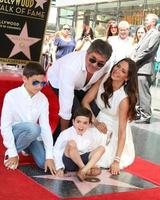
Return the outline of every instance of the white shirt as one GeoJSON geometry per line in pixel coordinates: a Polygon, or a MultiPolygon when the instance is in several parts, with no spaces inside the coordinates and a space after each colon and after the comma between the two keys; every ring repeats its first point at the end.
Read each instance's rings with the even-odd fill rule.
{"type": "Polygon", "coordinates": [[[17,152],[14,139],[14,136],[12,132],[12,126],[17,123],[26,122],[31,122],[35,123],[39,122],[39,124],[41,128],[41,137],[44,144],[44,146],[46,153],[46,159],[53,159],[53,142],[51,130],[49,123],[49,121],[48,114],[49,116],[48,107],[48,101],[46,97],[43,93],[39,92],[32,97],[29,94],[25,88],[23,84],[22,86],[11,90],[5,95],[2,111],[1,120],[1,130],[4,144],[7,149],[7,152],[10,158],[18,155],[17,152]]]}
{"type": "Polygon", "coordinates": [[[122,59],[128,57],[130,57],[133,50],[133,44],[132,46],[133,42],[132,39],[129,37],[125,38],[127,39],[122,39],[118,36],[112,36],[108,38],[108,42],[109,42],[113,49],[113,53],[111,59],[112,59],[114,64],[121,60],[122,59]]]}
{"type": "Polygon", "coordinates": [[[53,87],[59,89],[59,100],[60,108],[59,115],[64,119],[69,120],[71,117],[71,111],[73,103],[74,94],[74,90],[82,90],[87,91],[91,86],[94,83],[104,74],[108,71],[109,67],[109,62],[107,62],[103,68],[93,74],[93,75],[89,82],[85,85],[87,74],[85,61],[86,57],[86,51],[76,51],[78,52],[73,52],[57,60],[53,65],[53,66],[48,69],[48,80],[52,86],[53,87]]]}
{"type": "Polygon", "coordinates": [[[57,139],[55,144],[54,147],[54,159],[56,167],[57,170],[61,168],[65,168],[65,167],[63,163],[62,159],[66,145],[68,141],[73,140],[76,142],[78,150],[80,154],[80,155],[91,151],[93,148],[92,149],[91,131],[88,130],[82,135],[77,134],[77,133],[74,127],[73,126],[69,128],[61,132],[61,133],[57,139]]]}

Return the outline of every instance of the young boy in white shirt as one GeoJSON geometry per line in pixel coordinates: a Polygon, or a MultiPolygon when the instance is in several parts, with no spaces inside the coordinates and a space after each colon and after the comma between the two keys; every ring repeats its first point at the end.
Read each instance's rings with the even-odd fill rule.
{"type": "Polygon", "coordinates": [[[45,95],[39,91],[46,85],[46,74],[43,68],[39,63],[33,62],[28,62],[24,68],[23,73],[23,86],[13,89],[6,93],[3,104],[1,119],[1,131],[3,139],[4,144],[7,149],[5,156],[4,164],[7,169],[17,169],[19,162],[19,158],[18,153],[24,150],[31,153],[37,165],[45,170],[49,169],[52,174],[56,174],[53,158],[53,141],[48,115],[49,115],[48,106],[48,101],[45,95]]]}
{"type": "Polygon", "coordinates": [[[91,111],[86,108],[78,108],[75,112],[73,116],[73,126],[63,131],[62,131],[57,140],[54,147],[54,155],[56,168],[57,172],[57,176],[63,176],[64,174],[64,170],[67,171],[78,171],[77,176],[81,182],[82,181],[85,180],[86,176],[95,176],[100,174],[101,172],[100,168],[96,167],[95,166],[97,162],[101,157],[103,154],[105,150],[103,146],[100,146],[93,150],[92,146],[91,135],[92,134],[89,130],[90,125],[92,117],[92,115],[91,111]]]}

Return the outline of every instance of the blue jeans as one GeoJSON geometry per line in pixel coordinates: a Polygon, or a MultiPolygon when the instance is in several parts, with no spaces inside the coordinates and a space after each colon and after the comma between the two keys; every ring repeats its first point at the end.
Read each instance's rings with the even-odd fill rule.
{"type": "Polygon", "coordinates": [[[12,126],[12,131],[15,139],[15,143],[16,147],[18,153],[24,150],[32,154],[33,158],[36,163],[40,168],[44,169],[45,157],[45,151],[44,147],[43,142],[37,140],[37,137],[40,136],[41,130],[40,126],[37,124],[36,124],[29,122],[22,122],[12,126]]]}

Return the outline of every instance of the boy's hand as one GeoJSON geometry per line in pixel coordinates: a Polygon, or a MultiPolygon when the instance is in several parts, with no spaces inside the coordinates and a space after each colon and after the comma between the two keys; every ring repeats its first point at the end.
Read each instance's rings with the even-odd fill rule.
{"type": "Polygon", "coordinates": [[[46,159],[45,164],[45,171],[46,173],[48,168],[53,176],[54,175],[56,174],[56,170],[55,166],[54,161],[53,159],[46,159]]]}
{"type": "Polygon", "coordinates": [[[18,156],[14,156],[16,157],[11,157],[5,160],[4,163],[4,164],[7,169],[11,169],[15,170],[18,166],[19,160],[18,156]]]}
{"type": "Polygon", "coordinates": [[[63,169],[59,169],[58,171],[57,169],[57,173],[56,176],[61,177],[65,176],[64,175],[64,170],[63,169]]]}

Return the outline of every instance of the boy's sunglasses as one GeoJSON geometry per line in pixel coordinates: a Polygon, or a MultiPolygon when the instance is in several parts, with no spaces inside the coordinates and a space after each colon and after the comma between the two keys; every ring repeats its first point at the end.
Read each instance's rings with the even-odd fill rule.
{"type": "Polygon", "coordinates": [[[36,80],[32,82],[33,87],[34,86],[38,86],[40,83],[41,87],[45,87],[47,84],[48,83],[44,81],[42,82],[36,80]]]}
{"type": "Polygon", "coordinates": [[[99,62],[95,59],[97,58],[89,58],[89,62],[93,64],[96,63],[98,64],[96,65],[100,68],[101,68],[106,64],[104,63],[99,62]]]}

